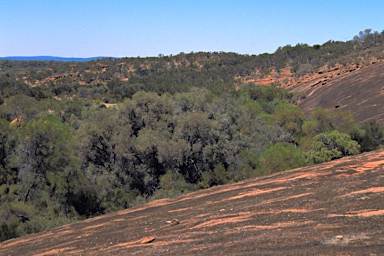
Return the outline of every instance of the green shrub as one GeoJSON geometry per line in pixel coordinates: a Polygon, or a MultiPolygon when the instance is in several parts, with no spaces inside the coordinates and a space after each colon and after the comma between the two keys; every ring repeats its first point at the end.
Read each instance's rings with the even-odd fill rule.
{"type": "Polygon", "coordinates": [[[315,164],[324,162],[343,157],[349,155],[354,155],[360,153],[360,145],[356,141],[352,140],[348,134],[344,133],[335,130],[327,133],[321,133],[315,136],[312,145],[312,150],[308,151],[307,155],[309,162],[315,164]]]}
{"type": "Polygon", "coordinates": [[[0,222],[0,242],[5,240],[18,237],[20,235],[17,230],[18,224],[19,226],[19,220],[15,217],[13,217],[4,222],[0,222]]]}
{"type": "Polygon", "coordinates": [[[299,167],[304,166],[306,163],[304,155],[302,153],[294,144],[282,142],[283,143],[278,143],[270,147],[264,151],[261,155],[259,159],[259,169],[264,173],[271,173],[278,172],[299,167]]]}
{"type": "Polygon", "coordinates": [[[162,198],[167,197],[172,197],[180,195],[180,194],[188,192],[190,187],[181,173],[177,172],[179,171],[168,170],[165,174],[160,177],[160,188],[156,191],[152,197],[152,199],[162,198]]]}
{"type": "Polygon", "coordinates": [[[207,171],[203,173],[203,179],[200,183],[199,181],[199,186],[202,188],[208,188],[212,186],[221,185],[225,184],[229,182],[229,175],[222,163],[220,163],[215,166],[214,170],[210,171],[207,171]]]}
{"type": "Polygon", "coordinates": [[[378,149],[379,147],[384,145],[384,128],[377,123],[376,120],[371,120],[363,125],[363,129],[365,130],[365,134],[364,135],[359,142],[361,146],[361,151],[364,152],[378,149]]]}

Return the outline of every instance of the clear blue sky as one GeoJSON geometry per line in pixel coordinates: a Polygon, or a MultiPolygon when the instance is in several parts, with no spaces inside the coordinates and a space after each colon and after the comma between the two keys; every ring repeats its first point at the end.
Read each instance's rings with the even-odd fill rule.
{"type": "Polygon", "coordinates": [[[33,56],[46,55],[66,57],[82,57],[105,56],[121,57],[156,56],[161,53],[165,55],[203,51],[218,51],[235,52],[243,54],[258,54],[266,52],[272,53],[280,46],[289,44],[306,43],[310,45],[323,43],[331,39],[344,41],[352,39],[358,32],[367,28],[380,32],[384,30],[384,0],[215,0],[0,0],[0,56],[33,56]]]}

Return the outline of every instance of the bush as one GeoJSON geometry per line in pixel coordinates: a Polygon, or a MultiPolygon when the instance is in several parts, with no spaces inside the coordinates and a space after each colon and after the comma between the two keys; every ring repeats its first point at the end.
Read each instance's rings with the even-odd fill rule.
{"type": "Polygon", "coordinates": [[[213,171],[207,171],[203,173],[203,179],[199,184],[200,187],[204,188],[208,188],[212,186],[221,185],[228,183],[229,181],[227,170],[225,168],[222,163],[218,163],[215,167],[213,171]]]}
{"type": "Polygon", "coordinates": [[[270,147],[264,151],[261,155],[259,159],[259,168],[262,172],[267,174],[282,171],[299,167],[304,166],[306,162],[304,156],[298,148],[294,144],[282,142],[283,143],[278,143],[270,147]]]}
{"type": "Polygon", "coordinates": [[[152,197],[154,199],[168,197],[172,197],[180,195],[180,194],[188,192],[190,187],[181,173],[172,170],[168,170],[165,174],[160,177],[160,189],[156,190],[156,191],[152,197]]]}
{"type": "Polygon", "coordinates": [[[365,130],[365,135],[359,142],[361,146],[361,151],[364,152],[378,149],[380,146],[384,145],[384,128],[377,123],[376,120],[371,120],[363,125],[363,129],[365,130]]]}
{"type": "Polygon", "coordinates": [[[19,224],[18,218],[14,217],[10,219],[9,219],[5,222],[0,222],[0,242],[8,239],[15,238],[21,235],[17,233],[17,228],[19,224]]]}
{"type": "Polygon", "coordinates": [[[318,164],[324,162],[343,157],[349,155],[354,155],[360,153],[360,146],[357,141],[352,140],[348,134],[344,133],[335,130],[328,133],[321,133],[315,136],[312,145],[312,149],[307,154],[308,159],[310,163],[318,164]]]}

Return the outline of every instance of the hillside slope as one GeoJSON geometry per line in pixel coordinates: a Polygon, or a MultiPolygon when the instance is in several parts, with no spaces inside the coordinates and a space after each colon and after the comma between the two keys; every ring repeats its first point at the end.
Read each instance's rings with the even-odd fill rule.
{"type": "Polygon", "coordinates": [[[258,254],[311,255],[376,255],[384,252],[384,150],[345,158],[315,166],[297,169],[268,176],[187,194],[181,197],[156,201],[137,207],[61,227],[45,232],[11,240],[0,243],[0,251],[2,255],[217,255],[253,255],[258,254]]]}
{"type": "Polygon", "coordinates": [[[334,70],[309,79],[305,83],[301,83],[289,89],[293,92],[298,92],[307,96],[298,105],[307,112],[311,111],[312,109],[321,107],[331,110],[339,109],[355,113],[356,117],[359,122],[364,122],[372,119],[376,119],[382,124],[384,124],[384,61],[361,68],[353,69],[348,72],[341,73],[340,71],[334,70]]]}

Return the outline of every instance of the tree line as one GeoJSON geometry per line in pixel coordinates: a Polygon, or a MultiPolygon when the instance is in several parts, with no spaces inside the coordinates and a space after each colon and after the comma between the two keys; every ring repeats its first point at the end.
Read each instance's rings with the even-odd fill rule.
{"type": "Polygon", "coordinates": [[[0,61],[0,81],[3,85],[1,97],[6,98],[20,91],[37,99],[53,97],[62,97],[68,95],[76,94],[82,97],[107,102],[120,102],[127,97],[131,97],[138,91],[156,92],[160,94],[167,92],[171,93],[186,92],[192,87],[207,88],[216,92],[230,91],[237,84],[241,83],[239,77],[247,77],[253,79],[263,78],[275,71],[275,76],[280,76],[283,68],[289,68],[294,79],[317,72],[324,67],[346,66],[350,64],[360,65],[367,64],[378,59],[383,59],[384,41],[384,31],[378,32],[367,29],[362,31],[352,39],[344,42],[330,40],[322,44],[316,44],[312,46],[302,43],[280,47],[272,54],[244,55],[228,52],[213,52],[181,53],[177,55],[141,58],[107,58],[85,62],[25,61],[0,61]]]}

